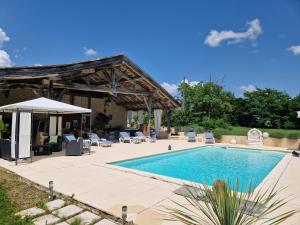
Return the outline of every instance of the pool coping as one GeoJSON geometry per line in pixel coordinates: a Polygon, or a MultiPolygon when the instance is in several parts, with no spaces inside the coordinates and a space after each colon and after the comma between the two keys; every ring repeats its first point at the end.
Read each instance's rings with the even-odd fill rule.
{"type": "Polygon", "coordinates": [[[113,163],[118,163],[133,160],[144,159],[142,158],[152,157],[169,154],[181,152],[186,151],[190,151],[197,148],[201,148],[209,146],[237,148],[242,149],[248,150],[267,151],[281,152],[286,154],[275,166],[267,175],[257,186],[254,190],[255,193],[260,190],[263,186],[267,185],[268,187],[277,183],[283,173],[286,169],[290,161],[292,156],[290,151],[286,149],[263,149],[264,146],[238,146],[230,145],[214,144],[209,145],[203,145],[185,149],[180,149],[172,150],[169,152],[160,153],[147,155],[147,156],[136,157],[122,160],[107,162],[101,166],[106,168],[115,170],[123,172],[137,175],[157,180],[182,186],[184,185],[191,186],[203,187],[204,183],[200,183],[172,177],[157,174],[124,167],[112,164],[113,163]]]}

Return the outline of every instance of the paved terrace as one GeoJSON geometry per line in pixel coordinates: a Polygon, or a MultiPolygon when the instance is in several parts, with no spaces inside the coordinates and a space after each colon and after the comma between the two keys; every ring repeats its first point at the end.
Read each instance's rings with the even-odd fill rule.
{"type": "MultiPolygon", "coordinates": [[[[112,168],[106,165],[106,162],[116,161],[166,152],[169,144],[172,145],[173,150],[177,150],[200,146],[203,144],[199,143],[188,143],[182,140],[161,140],[154,143],[130,144],[115,144],[110,148],[93,147],[91,155],[75,156],[62,156],[58,154],[54,154],[49,157],[35,157],[33,163],[24,164],[16,166],[11,162],[0,159],[0,166],[1,166],[39,184],[47,187],[49,180],[53,180],[55,191],[60,192],[66,195],[75,195],[75,199],[94,207],[113,214],[117,216],[121,216],[121,205],[128,205],[129,211],[129,216],[136,224],[143,225],[174,225],[180,223],[164,221],[163,214],[160,210],[164,206],[172,206],[170,199],[176,200],[182,202],[183,198],[173,193],[180,185],[173,182],[168,182],[161,180],[112,168]]],[[[286,208],[291,209],[300,208],[300,181],[299,177],[300,165],[300,158],[291,157],[289,153],[277,166],[265,180],[263,183],[270,183],[279,178],[279,187],[287,187],[281,195],[285,197],[293,195],[293,199],[286,208]]],[[[300,215],[298,214],[291,218],[284,224],[295,225],[300,225],[300,215]]]]}

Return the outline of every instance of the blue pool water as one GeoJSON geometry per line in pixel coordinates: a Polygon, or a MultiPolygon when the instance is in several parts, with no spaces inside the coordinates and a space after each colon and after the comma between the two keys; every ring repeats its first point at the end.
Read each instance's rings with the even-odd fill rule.
{"type": "Polygon", "coordinates": [[[226,148],[215,146],[207,146],[193,149],[147,157],[111,163],[114,165],[137,170],[149,172],[157,174],[186,180],[195,182],[204,183],[211,185],[214,179],[225,179],[231,181],[231,182],[238,178],[240,182],[247,186],[251,180],[255,187],[262,181],[283,157],[285,154],[281,152],[256,150],[252,149],[226,148]]]}

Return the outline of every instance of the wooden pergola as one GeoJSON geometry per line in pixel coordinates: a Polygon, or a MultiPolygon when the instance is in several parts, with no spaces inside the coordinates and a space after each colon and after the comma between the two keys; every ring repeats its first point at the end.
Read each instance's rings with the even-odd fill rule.
{"type": "Polygon", "coordinates": [[[151,114],[153,109],[161,109],[168,113],[178,107],[179,103],[163,88],[137,65],[124,55],[117,55],[115,56],[88,61],[64,64],[42,66],[18,67],[4,68],[0,69],[0,91],[4,91],[6,96],[9,96],[11,90],[18,88],[31,88],[37,97],[42,96],[61,101],[64,94],[70,95],[72,104],[72,96],[84,96],[88,97],[89,109],[91,105],[91,97],[100,98],[108,97],[118,105],[125,107],[126,109],[135,111],[140,110],[144,110],[151,114]]]}

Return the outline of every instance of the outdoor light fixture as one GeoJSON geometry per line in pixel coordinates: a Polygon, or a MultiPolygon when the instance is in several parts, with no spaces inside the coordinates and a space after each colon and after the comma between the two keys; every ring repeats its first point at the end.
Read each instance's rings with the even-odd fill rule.
{"type": "Polygon", "coordinates": [[[125,225],[127,217],[127,206],[125,205],[126,206],[122,206],[122,221],[123,225],[125,225]]]}
{"type": "Polygon", "coordinates": [[[169,143],[168,148],[168,150],[172,150],[172,147],[169,143]]]}
{"type": "Polygon", "coordinates": [[[50,196],[53,197],[54,193],[53,194],[54,190],[53,192],[54,186],[53,181],[49,181],[49,188],[50,196]]]}

